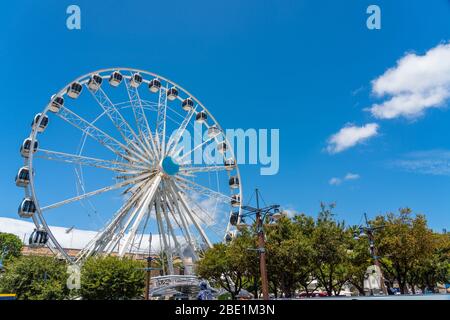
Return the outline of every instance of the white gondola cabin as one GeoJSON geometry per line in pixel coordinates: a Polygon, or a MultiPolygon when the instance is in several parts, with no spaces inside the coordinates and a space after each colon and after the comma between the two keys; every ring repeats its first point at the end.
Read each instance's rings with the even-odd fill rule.
{"type": "Polygon", "coordinates": [[[227,233],[225,237],[225,241],[227,242],[231,242],[233,238],[233,235],[231,233],[227,233]]]}
{"type": "Polygon", "coordinates": [[[29,184],[30,178],[30,172],[28,167],[26,166],[24,166],[20,168],[16,176],[15,181],[16,185],[19,187],[25,187],[29,184]]]}
{"type": "Polygon", "coordinates": [[[60,96],[52,96],[51,101],[49,106],[49,110],[54,113],[60,112],[59,111],[64,104],[64,98],[60,96]]]}
{"type": "Polygon", "coordinates": [[[209,138],[211,138],[211,139],[219,135],[220,133],[220,131],[218,127],[214,125],[208,128],[208,133],[207,133],[209,138]]]}
{"type": "Polygon", "coordinates": [[[226,142],[221,142],[217,145],[217,149],[219,153],[224,154],[227,150],[227,146],[226,142]]]}
{"type": "Polygon", "coordinates": [[[161,86],[161,82],[157,79],[155,78],[156,79],[152,79],[149,83],[149,90],[154,93],[158,92],[160,90],[161,86]]]}
{"type": "Polygon", "coordinates": [[[82,90],[82,85],[78,82],[72,82],[67,89],[66,93],[70,98],[75,99],[79,96],[82,90]]]}
{"type": "Polygon", "coordinates": [[[174,87],[167,89],[167,99],[171,101],[175,100],[178,96],[178,90],[174,87]]]}
{"type": "Polygon", "coordinates": [[[40,113],[36,114],[33,120],[31,125],[33,129],[37,129],[38,132],[43,132],[46,128],[48,125],[49,119],[47,115],[45,115],[43,116],[41,115],[43,114],[40,113]],[[42,121],[40,120],[41,118],[42,117],[42,121]]]}
{"type": "Polygon", "coordinates": [[[93,91],[97,91],[100,87],[103,81],[103,78],[98,74],[93,74],[89,80],[88,83],[88,88],[93,91]]]}
{"type": "Polygon", "coordinates": [[[239,207],[240,205],[240,195],[238,194],[234,194],[233,196],[232,194],[231,201],[231,205],[234,207],[239,207]]]}
{"type": "Polygon", "coordinates": [[[31,148],[34,154],[37,151],[38,147],[38,141],[36,140],[35,139],[33,147],[32,149],[31,146],[32,139],[28,137],[23,142],[20,148],[20,152],[23,157],[28,158],[30,153],[31,148]]]}
{"type": "Polygon", "coordinates": [[[230,216],[230,223],[231,225],[236,226],[237,223],[239,219],[238,220],[239,216],[239,212],[233,212],[230,216]]]}
{"type": "Polygon", "coordinates": [[[123,79],[123,75],[118,71],[114,71],[110,76],[109,81],[110,85],[114,87],[115,87],[119,86],[123,79]]]}
{"type": "Polygon", "coordinates": [[[226,159],[224,162],[225,169],[228,171],[230,171],[234,169],[235,165],[235,160],[231,158],[230,159],[226,159]]]}
{"type": "Polygon", "coordinates": [[[236,176],[232,176],[234,177],[230,177],[229,182],[229,186],[234,189],[237,188],[239,188],[239,178],[236,176]]]}
{"type": "Polygon", "coordinates": [[[135,73],[131,76],[130,81],[130,85],[135,88],[139,87],[142,83],[143,82],[143,78],[139,73],[135,73]]]}
{"type": "Polygon", "coordinates": [[[27,197],[23,199],[18,209],[18,215],[22,218],[29,218],[33,216],[33,215],[36,211],[36,207],[33,200],[32,199],[27,197]]]}
{"type": "Polygon", "coordinates": [[[205,112],[201,111],[202,112],[198,112],[196,116],[196,121],[200,123],[204,123],[207,119],[207,114],[205,112]]]}
{"type": "Polygon", "coordinates": [[[194,102],[191,98],[187,98],[183,100],[182,104],[182,108],[186,111],[190,111],[194,106],[194,102]]]}
{"type": "Polygon", "coordinates": [[[49,237],[47,232],[44,230],[34,229],[29,238],[29,246],[32,247],[39,247],[44,246],[47,244],[48,240],[49,237]]]}

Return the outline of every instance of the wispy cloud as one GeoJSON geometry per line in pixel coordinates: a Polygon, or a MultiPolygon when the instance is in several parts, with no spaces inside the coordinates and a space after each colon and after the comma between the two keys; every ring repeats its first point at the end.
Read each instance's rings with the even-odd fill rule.
{"type": "Polygon", "coordinates": [[[383,102],[374,104],[368,109],[374,117],[381,119],[390,119],[399,117],[412,118],[416,118],[422,115],[427,109],[441,107],[450,99],[450,43],[441,44],[429,50],[423,55],[418,55],[414,53],[407,54],[398,61],[396,66],[388,70],[378,78],[372,81],[372,92],[377,96],[386,98],[383,102]]]}
{"type": "Polygon", "coordinates": [[[345,150],[363,142],[372,137],[377,135],[379,126],[375,123],[370,123],[360,127],[350,124],[348,124],[330,137],[328,140],[328,144],[326,150],[331,154],[339,153],[345,150]]]}
{"type": "Polygon", "coordinates": [[[348,173],[342,178],[334,177],[329,180],[329,184],[332,185],[337,186],[341,184],[346,181],[352,180],[356,180],[360,178],[360,175],[358,174],[352,173],[348,173]]]}
{"type": "Polygon", "coordinates": [[[335,177],[334,177],[330,179],[329,182],[330,185],[340,185],[342,183],[342,179],[335,177]]]}
{"type": "Polygon", "coordinates": [[[395,160],[390,162],[390,165],[394,167],[400,168],[405,171],[422,174],[433,175],[450,176],[450,150],[431,150],[427,151],[419,151],[411,153],[406,154],[395,160]]]}

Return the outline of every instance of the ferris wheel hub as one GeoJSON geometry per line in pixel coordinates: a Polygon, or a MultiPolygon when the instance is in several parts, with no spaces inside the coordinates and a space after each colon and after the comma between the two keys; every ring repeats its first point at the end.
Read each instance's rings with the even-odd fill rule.
{"type": "Polygon", "coordinates": [[[172,176],[178,173],[179,171],[179,165],[172,157],[168,156],[167,156],[162,160],[161,165],[161,167],[164,172],[168,175],[170,175],[172,176]]]}

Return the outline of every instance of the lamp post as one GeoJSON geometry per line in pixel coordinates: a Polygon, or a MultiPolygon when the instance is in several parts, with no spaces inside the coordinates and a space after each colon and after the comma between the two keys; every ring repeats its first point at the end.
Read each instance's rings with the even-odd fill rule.
{"type": "Polygon", "coordinates": [[[255,190],[256,200],[256,208],[248,206],[242,206],[241,208],[246,211],[241,213],[241,219],[250,216],[255,216],[256,231],[257,235],[258,243],[258,248],[255,250],[259,252],[259,259],[260,271],[262,288],[263,300],[269,300],[269,293],[266,260],[265,244],[264,221],[268,215],[274,221],[281,217],[281,213],[279,211],[279,205],[271,205],[266,207],[260,208],[259,199],[259,190],[257,189],[255,190]]]}
{"type": "Polygon", "coordinates": [[[144,296],[145,294],[144,300],[149,300],[150,291],[151,273],[152,270],[160,270],[160,268],[153,268],[152,266],[152,262],[154,259],[151,255],[151,253],[152,233],[150,233],[149,238],[149,247],[148,256],[144,259],[142,259],[147,261],[147,267],[143,269],[146,271],[145,284],[145,291],[144,296]]]}
{"type": "Polygon", "coordinates": [[[364,212],[365,226],[360,226],[359,229],[360,233],[354,237],[357,240],[362,237],[368,236],[370,253],[375,265],[380,273],[380,282],[381,289],[384,295],[387,295],[387,289],[385,285],[384,278],[379,261],[379,257],[375,245],[374,236],[374,232],[385,227],[384,225],[373,227],[369,225],[366,212],[365,214],[364,212]]]}

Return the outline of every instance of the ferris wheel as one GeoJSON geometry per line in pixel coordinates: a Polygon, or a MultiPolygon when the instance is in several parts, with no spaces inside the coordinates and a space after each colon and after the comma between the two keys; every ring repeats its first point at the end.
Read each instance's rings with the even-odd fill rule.
{"type": "Polygon", "coordinates": [[[186,256],[195,259],[214,242],[231,240],[236,231],[241,209],[242,189],[239,171],[232,147],[220,125],[202,103],[176,83],[151,72],[127,68],[115,68],[95,71],[78,78],[53,95],[43,111],[35,115],[32,121],[30,134],[23,142],[20,152],[25,162],[16,175],[16,185],[25,189],[25,196],[18,209],[19,217],[32,219],[36,227],[29,240],[30,246],[47,246],[54,252],[72,263],[81,263],[91,255],[106,254],[125,256],[147,252],[151,246],[150,239],[158,238],[157,250],[167,258],[168,273],[173,273],[173,260],[177,257],[183,260],[186,256]],[[76,257],[71,257],[49,225],[62,225],[95,231],[76,257]]]}

